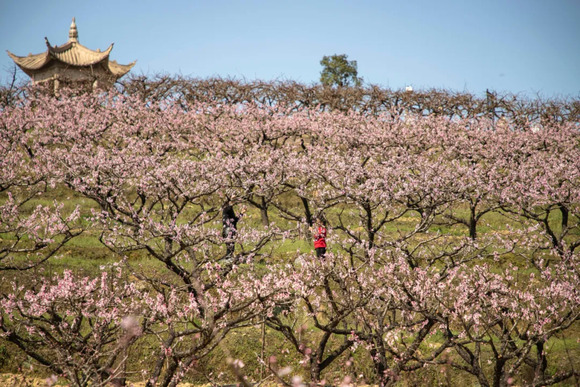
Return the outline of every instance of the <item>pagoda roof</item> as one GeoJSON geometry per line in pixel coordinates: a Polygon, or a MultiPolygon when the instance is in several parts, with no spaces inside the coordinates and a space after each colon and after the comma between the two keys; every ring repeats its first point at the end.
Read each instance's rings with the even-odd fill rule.
{"type": "Polygon", "coordinates": [[[65,44],[58,46],[52,46],[46,37],[47,52],[37,54],[30,54],[27,56],[19,56],[15,55],[8,50],[7,53],[21,69],[27,73],[35,72],[48,64],[52,61],[56,61],[73,66],[90,66],[105,61],[107,62],[110,71],[115,75],[119,77],[125,74],[134,66],[135,62],[125,65],[121,65],[114,61],[109,61],[109,55],[113,47],[112,43],[105,51],[97,50],[92,50],[84,46],[78,42],[78,34],[74,17],[69,33],[69,39],[65,44]]]}
{"type": "Polygon", "coordinates": [[[79,66],[88,66],[96,64],[107,59],[113,47],[112,43],[107,50],[101,52],[100,50],[94,51],[84,46],[77,42],[68,42],[60,46],[51,46],[47,39],[48,50],[44,53],[23,57],[17,56],[8,51],[8,55],[23,69],[34,70],[40,69],[52,60],[57,60],[68,65],[79,66]]]}

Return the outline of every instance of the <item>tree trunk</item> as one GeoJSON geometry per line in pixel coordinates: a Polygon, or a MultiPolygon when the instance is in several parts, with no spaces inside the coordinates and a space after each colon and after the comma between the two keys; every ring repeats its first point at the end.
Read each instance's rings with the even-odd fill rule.
{"type": "Polygon", "coordinates": [[[301,200],[303,205],[305,214],[306,220],[309,226],[312,226],[313,224],[313,220],[309,205],[308,199],[304,198],[305,197],[300,197],[301,200]]]}
{"type": "Polygon", "coordinates": [[[562,231],[564,231],[564,229],[568,227],[569,217],[569,212],[568,208],[564,205],[563,204],[559,204],[559,208],[561,212],[562,219],[561,220],[562,231]]]}
{"type": "Polygon", "coordinates": [[[477,207],[473,206],[470,209],[469,230],[469,235],[472,240],[475,240],[477,236],[477,225],[476,208],[477,207]]]}
{"type": "Polygon", "coordinates": [[[260,208],[262,225],[265,227],[269,226],[270,224],[268,213],[268,207],[266,201],[264,197],[261,197],[261,204],[260,208]]]}

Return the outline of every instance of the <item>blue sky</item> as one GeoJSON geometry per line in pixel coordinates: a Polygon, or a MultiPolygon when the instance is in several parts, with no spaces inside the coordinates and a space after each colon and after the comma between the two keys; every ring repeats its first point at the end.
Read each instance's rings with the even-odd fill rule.
{"type": "Polygon", "coordinates": [[[44,36],[54,45],[66,43],[72,16],[76,17],[80,43],[92,49],[104,49],[114,42],[111,58],[123,64],[138,60],[132,73],[150,75],[161,73],[200,77],[220,76],[251,80],[294,80],[307,84],[318,83],[321,67],[319,63],[323,55],[346,54],[358,62],[358,71],[366,83],[397,89],[410,85],[417,89],[439,88],[482,95],[486,89],[547,98],[580,96],[580,0],[411,0],[407,1],[273,0],[215,0],[211,1],[159,0],[98,0],[94,1],[68,0],[0,0],[0,77],[4,82],[13,63],[4,50],[20,55],[46,51],[44,36]]]}

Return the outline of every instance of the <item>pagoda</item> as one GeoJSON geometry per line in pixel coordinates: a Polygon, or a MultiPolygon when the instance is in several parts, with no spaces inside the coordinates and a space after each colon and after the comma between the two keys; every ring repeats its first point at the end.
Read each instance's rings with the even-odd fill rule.
{"type": "Polygon", "coordinates": [[[94,90],[98,88],[109,88],[121,77],[130,71],[134,65],[135,61],[127,65],[122,65],[113,60],[108,59],[113,47],[112,43],[104,52],[99,49],[94,51],[80,44],[78,40],[78,34],[75,19],[73,17],[69,32],[69,39],[65,44],[58,46],[52,46],[46,37],[47,52],[20,57],[7,50],[8,54],[14,61],[31,79],[33,84],[47,83],[54,87],[54,92],[58,93],[59,88],[65,86],[89,86],[94,90]]]}

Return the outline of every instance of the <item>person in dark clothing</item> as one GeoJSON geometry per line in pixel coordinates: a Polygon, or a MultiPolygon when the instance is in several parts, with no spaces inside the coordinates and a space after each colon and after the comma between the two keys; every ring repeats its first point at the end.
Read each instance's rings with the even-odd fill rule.
{"type": "Polygon", "coordinates": [[[222,233],[222,237],[227,239],[226,244],[226,259],[232,259],[235,248],[235,243],[233,239],[235,238],[237,231],[237,224],[240,218],[236,215],[232,205],[229,199],[222,207],[222,220],[223,226],[222,233]]]}
{"type": "Polygon", "coordinates": [[[323,221],[319,216],[315,221],[313,229],[312,228],[314,243],[314,247],[318,258],[322,258],[325,256],[327,244],[326,246],[326,240],[327,230],[323,221]]]}

